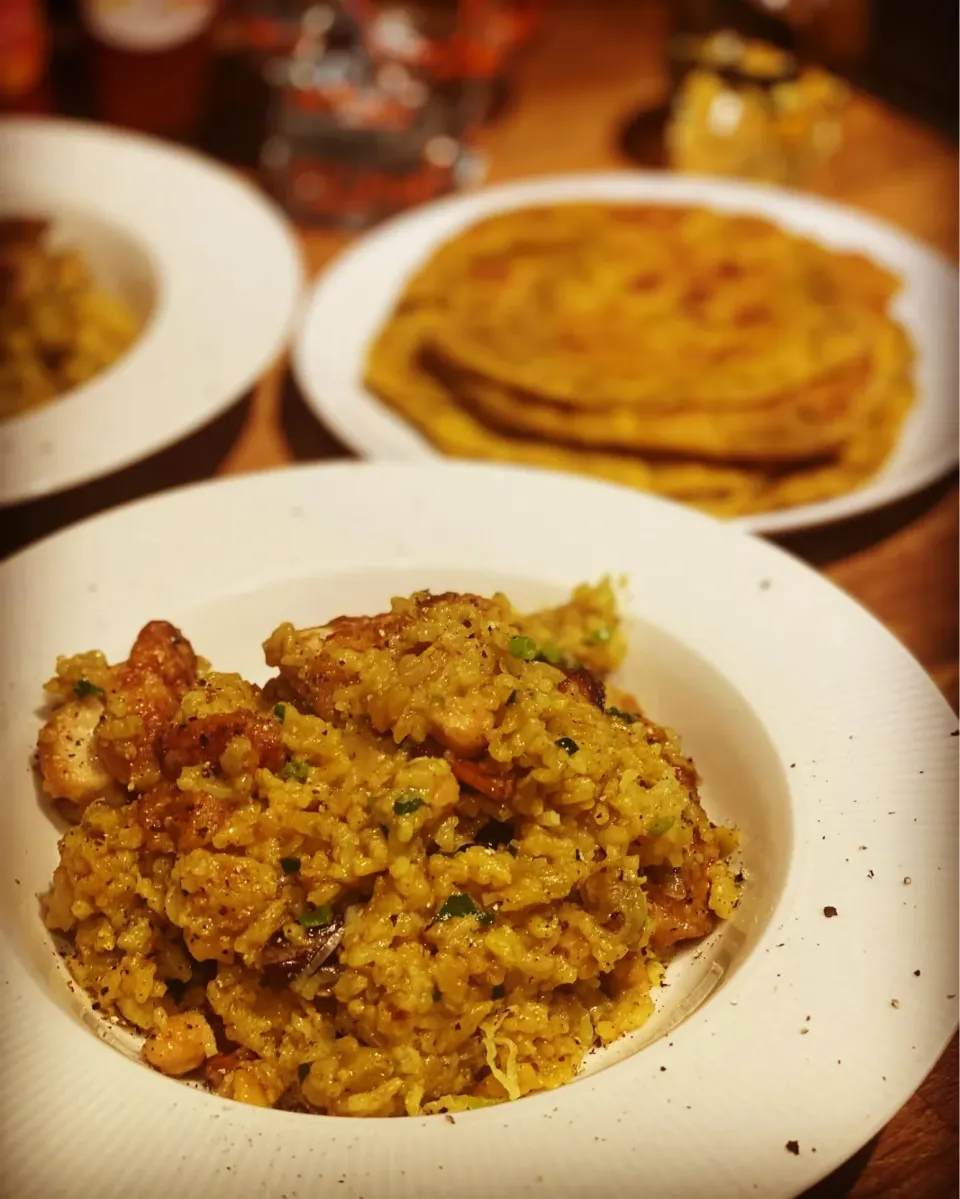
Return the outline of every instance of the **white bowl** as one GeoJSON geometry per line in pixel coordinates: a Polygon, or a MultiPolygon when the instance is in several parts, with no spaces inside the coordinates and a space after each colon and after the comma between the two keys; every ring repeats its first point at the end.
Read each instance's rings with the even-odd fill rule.
{"type": "Polygon", "coordinates": [[[0,757],[7,782],[0,818],[0,911],[6,984],[0,991],[6,1183],[10,1194],[86,1198],[249,1195],[413,1199],[659,1194],[674,1199],[795,1196],[842,1162],[889,1121],[937,1060],[955,1027],[957,983],[957,719],[915,660],[872,618],[823,578],[776,548],[686,509],[605,484],[536,471],[441,464],[307,466],[194,487],[116,510],[40,543],[0,566],[0,603],[7,615],[0,645],[0,757]],[[520,605],[552,601],[576,582],[626,572],[630,651],[621,676],[655,718],[675,726],[703,774],[708,812],[737,822],[743,833],[745,896],[732,921],[672,965],[656,1016],[642,1031],[589,1059],[584,1077],[556,1091],[447,1119],[350,1120],[261,1110],[212,1097],[155,1074],[136,1060],[136,1043],[103,1023],[66,980],[37,904],[57,861],[57,825],[38,793],[31,764],[43,684],[59,654],[97,647],[119,659],[148,618],[172,619],[216,666],[265,679],[260,642],[283,619],[315,625],[337,614],[382,611],[391,596],[420,588],[503,589],[520,605]]]}
{"type": "Polygon", "coordinates": [[[279,211],[249,184],[203,157],[161,142],[79,122],[21,118],[0,119],[0,216],[39,216],[51,219],[54,242],[83,252],[97,281],[128,302],[141,324],[139,339],[112,367],[52,402],[0,423],[0,506],[51,494],[114,471],[186,437],[238,400],[284,347],[303,288],[303,270],[294,234],[279,211]]]}
{"type": "Polygon", "coordinates": [[[371,460],[434,461],[444,456],[416,429],[367,391],[363,382],[368,345],[392,309],[407,280],[439,245],[480,219],[494,213],[536,205],[583,201],[699,205],[719,210],[754,213],[833,248],[860,251],[902,277],[904,285],[892,308],[916,344],[917,403],[907,420],[895,451],[876,476],[854,491],[828,500],[740,518],[733,522],[754,532],[774,534],[851,517],[897,500],[927,486],[956,467],[958,454],[957,332],[957,271],[939,254],[898,229],[850,208],[776,187],[697,176],[625,171],[617,173],[586,173],[521,181],[432,202],[383,224],[353,244],[318,279],[307,302],[293,352],[293,372],[310,408],[344,443],[371,460]]]}

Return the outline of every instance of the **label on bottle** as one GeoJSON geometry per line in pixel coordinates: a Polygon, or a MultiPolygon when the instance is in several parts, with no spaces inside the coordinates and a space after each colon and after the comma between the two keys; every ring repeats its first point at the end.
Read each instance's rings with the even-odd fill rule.
{"type": "Polygon", "coordinates": [[[116,49],[142,53],[166,51],[187,42],[198,36],[213,19],[217,0],[81,0],[82,11],[89,31],[101,42],[116,49]]]}

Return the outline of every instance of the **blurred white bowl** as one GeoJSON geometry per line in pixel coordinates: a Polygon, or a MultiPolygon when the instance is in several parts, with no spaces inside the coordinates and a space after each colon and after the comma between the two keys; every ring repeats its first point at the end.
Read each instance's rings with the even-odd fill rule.
{"type": "Polygon", "coordinates": [[[186,437],[234,403],[284,348],[303,288],[303,268],[293,232],[279,211],[239,177],[196,154],[161,142],[79,122],[26,118],[0,119],[0,216],[42,216],[51,220],[53,244],[79,249],[99,283],[125,300],[142,324],[137,342],[110,369],[49,403],[0,424],[0,506],[51,494],[120,469],[186,437]]]}

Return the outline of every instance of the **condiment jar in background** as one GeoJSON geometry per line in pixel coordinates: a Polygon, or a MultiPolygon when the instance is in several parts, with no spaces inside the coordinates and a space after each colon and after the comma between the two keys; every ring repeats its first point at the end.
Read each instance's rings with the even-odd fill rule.
{"type": "Polygon", "coordinates": [[[211,30],[218,0],[81,0],[81,13],[91,44],[91,79],[97,115],[104,121],[149,133],[187,137],[196,131],[205,113],[211,64],[211,30]]]}
{"type": "Polygon", "coordinates": [[[0,0],[0,112],[41,112],[49,109],[49,98],[45,84],[49,62],[49,32],[40,0],[0,0]]]}

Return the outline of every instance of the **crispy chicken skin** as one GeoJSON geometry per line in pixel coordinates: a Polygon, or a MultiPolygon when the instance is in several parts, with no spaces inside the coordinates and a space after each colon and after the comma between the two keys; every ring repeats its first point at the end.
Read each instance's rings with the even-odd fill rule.
{"type": "Polygon", "coordinates": [[[51,715],[38,736],[38,758],[43,786],[49,796],[81,805],[109,791],[113,782],[136,792],[156,783],[160,778],[159,738],[177,711],[182,695],[197,683],[197,659],[192,648],[176,627],[165,621],[152,621],[139,632],[127,660],[109,668],[101,682],[91,688],[76,684],[66,699],[51,715]]]}

